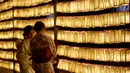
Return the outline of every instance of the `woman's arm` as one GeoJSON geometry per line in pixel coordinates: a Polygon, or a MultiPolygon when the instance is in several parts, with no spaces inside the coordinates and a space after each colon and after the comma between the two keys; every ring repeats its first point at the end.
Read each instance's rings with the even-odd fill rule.
{"type": "Polygon", "coordinates": [[[24,46],[22,42],[22,40],[18,40],[16,43],[17,52],[16,57],[19,64],[22,65],[23,68],[26,69],[27,69],[28,65],[28,59],[29,57],[25,55],[25,51],[23,46],[24,46]]]}

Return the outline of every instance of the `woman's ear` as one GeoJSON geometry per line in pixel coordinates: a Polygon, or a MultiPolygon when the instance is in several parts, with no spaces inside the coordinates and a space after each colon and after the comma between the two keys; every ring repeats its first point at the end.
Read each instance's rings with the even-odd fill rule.
{"type": "Polygon", "coordinates": [[[30,38],[32,38],[33,37],[33,33],[30,33],[30,38]]]}
{"type": "Polygon", "coordinates": [[[31,32],[31,37],[33,37],[37,34],[36,33],[33,29],[31,32]]]}

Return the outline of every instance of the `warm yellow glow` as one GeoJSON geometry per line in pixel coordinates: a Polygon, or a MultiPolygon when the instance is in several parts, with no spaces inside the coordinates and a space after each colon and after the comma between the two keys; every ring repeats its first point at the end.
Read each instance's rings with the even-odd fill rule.
{"type": "Polygon", "coordinates": [[[130,50],[124,53],[127,53],[126,57],[126,61],[130,61],[130,50]]]}
{"type": "Polygon", "coordinates": [[[44,33],[48,36],[50,36],[54,41],[54,32],[52,31],[47,31],[44,33]]]}
{"type": "Polygon", "coordinates": [[[20,67],[18,63],[15,63],[15,71],[20,72],[20,67]]]}
{"type": "Polygon", "coordinates": [[[4,61],[0,60],[0,67],[3,68],[9,69],[13,70],[13,62],[4,61]]]}
{"type": "Polygon", "coordinates": [[[3,22],[0,22],[0,29],[8,29],[13,28],[14,25],[14,28],[23,28],[28,25],[30,25],[34,26],[34,25],[37,21],[41,21],[45,24],[46,28],[53,27],[54,25],[54,18],[44,18],[40,19],[36,19],[32,20],[34,19],[30,20],[15,20],[3,22]],[[14,22],[14,23],[13,24],[13,22],[14,22]]]}
{"type": "Polygon", "coordinates": [[[128,5],[129,4],[129,0],[124,1],[126,0],[117,0],[119,1],[113,0],[80,0],[78,1],[66,2],[62,3],[64,2],[58,3],[57,4],[57,12],[69,13],[76,12],[80,12],[95,11],[102,10],[108,8],[114,7],[118,7],[122,5],[128,5]]]}
{"type": "Polygon", "coordinates": [[[129,57],[130,53],[130,50],[129,50],[125,48],[101,48],[103,49],[99,48],[94,48],[80,47],[72,47],[64,45],[59,45],[57,49],[57,54],[62,56],[66,56],[72,58],[84,59],[89,60],[93,60],[106,61],[110,61],[121,62],[124,61],[122,62],[130,61],[129,57]]]}
{"type": "Polygon", "coordinates": [[[0,39],[2,39],[13,38],[13,31],[10,31],[6,32],[0,32],[0,37],[1,35],[0,39]]]}
{"type": "Polygon", "coordinates": [[[43,3],[46,3],[53,0],[10,0],[6,2],[0,4],[0,10],[3,10],[11,8],[14,6],[14,7],[21,6],[32,6],[43,3]]]}
{"type": "Polygon", "coordinates": [[[0,58],[7,59],[13,59],[13,52],[0,51],[0,58]]]}
{"type": "Polygon", "coordinates": [[[10,0],[9,1],[1,3],[0,6],[0,11],[3,10],[7,9],[12,8],[13,4],[13,2],[14,1],[10,0]]]}
{"type": "Polygon", "coordinates": [[[46,6],[41,6],[32,8],[20,9],[15,9],[14,12],[14,17],[34,17],[43,16],[51,14],[53,14],[53,5],[44,5],[46,6]]]}
{"type": "Polygon", "coordinates": [[[58,40],[62,40],[71,42],[84,43],[96,43],[100,44],[111,43],[117,43],[126,42],[130,42],[130,32],[125,30],[107,30],[103,31],[59,31],[58,34],[58,38],[57,36],[58,40]]]}
{"type": "MultiPolygon", "coordinates": [[[[91,27],[96,25],[99,26],[100,26],[101,23],[101,26],[106,26],[104,25],[110,26],[122,24],[126,23],[130,23],[129,18],[130,20],[130,13],[128,12],[121,12],[119,13],[114,13],[101,15],[89,16],[72,17],[66,17],[62,18],[64,17],[59,17],[57,23],[57,25],[61,25],[64,26],[69,25],[69,27],[72,26],[74,27],[79,25],[79,27],[85,26],[83,27],[87,26],[91,27]],[[78,21],[77,22],[78,22],[76,26],[76,24],[75,25],[72,23],[76,23],[75,20],[75,17],[78,21]],[[69,20],[70,22],[65,22],[67,19],[67,21],[69,20]],[[91,25],[90,22],[89,24],[90,20],[92,21],[91,25]],[[102,19],[104,22],[101,22],[102,19]],[[96,22],[97,22],[97,24],[93,23],[96,22]],[[68,24],[66,23],[70,23],[70,25],[68,24]],[[91,20],[92,17],[93,20],[91,20]],[[126,16],[126,20],[125,18],[126,16]],[[105,21],[104,19],[105,17],[105,21]],[[63,20],[64,22],[62,22],[63,20]]],[[[14,17],[35,17],[43,15],[53,14],[53,6],[51,5],[44,5],[46,6],[41,6],[32,8],[20,9],[15,9],[14,12],[14,17]]],[[[12,10],[9,11],[0,13],[0,19],[3,20],[8,19],[13,17],[12,10]]]]}
{"type": "MultiPolygon", "coordinates": [[[[98,48],[78,47],[73,47],[65,45],[58,45],[57,52],[58,55],[62,56],[66,56],[72,58],[82,59],[91,60],[103,61],[118,62],[129,62],[130,60],[130,50],[125,48],[98,48]]],[[[130,12],[116,12],[114,13],[110,13],[98,15],[80,16],[57,16],[56,23],[57,26],[67,27],[78,28],[76,27],[83,28],[88,28],[103,27],[114,26],[118,26],[130,23],[130,12]]],[[[113,43],[130,42],[130,32],[125,30],[114,30],[94,31],[63,31],[59,30],[57,36],[58,34],[57,39],[59,40],[63,40],[71,42],[82,43],[93,43],[100,44],[113,43]]],[[[68,13],[81,12],[96,11],[114,7],[119,7],[123,5],[127,5],[129,4],[129,0],[117,0],[119,1],[113,0],[75,0],[77,1],[65,2],[58,2],[57,5],[57,12],[68,13]]],[[[102,65],[97,65],[93,64],[83,63],[61,59],[60,59],[58,64],[58,68],[72,72],[79,73],[130,73],[130,68],[125,67],[121,67],[102,65]]],[[[18,17],[18,18],[22,17],[26,18],[31,17],[36,17],[43,16],[51,14],[54,14],[53,8],[53,4],[48,4],[46,5],[28,8],[23,8],[11,10],[4,12],[0,12],[0,21],[3,20],[10,19],[14,17],[18,17]]],[[[36,21],[40,21],[44,22],[47,28],[50,27],[54,27],[54,19],[53,17],[51,18],[42,18],[38,19],[22,20],[18,19],[2,22],[0,22],[0,30],[14,28],[22,28],[22,30],[25,26],[30,25],[34,26],[34,25],[36,21]]],[[[53,0],[10,0],[8,1],[0,4],[0,11],[19,6],[32,6],[43,3],[46,3],[53,0]]],[[[13,30],[9,31],[1,31],[0,34],[0,39],[13,39],[11,38],[23,39],[23,31],[15,30],[16,31],[13,30]]],[[[13,64],[13,62],[6,61],[0,60],[0,67],[13,70],[13,69],[19,72],[20,71],[18,63],[13,64]],[[14,67],[15,64],[15,69],[14,67]]],[[[4,50],[5,49],[17,49],[15,43],[15,41],[0,41],[0,48],[4,50]]],[[[0,51],[0,58],[5,59],[12,59],[17,60],[16,57],[16,52],[12,51],[0,51]]],[[[48,30],[44,33],[46,34],[54,39],[54,30],[48,30]]]]}
{"type": "Polygon", "coordinates": [[[16,56],[17,52],[14,52],[14,60],[17,60],[16,56]]]}
{"type": "Polygon", "coordinates": [[[13,38],[23,39],[23,34],[22,36],[23,32],[24,31],[14,31],[14,35],[13,38]]]}
{"type": "Polygon", "coordinates": [[[0,20],[3,20],[13,18],[13,10],[9,10],[11,11],[1,12],[0,15],[0,20]]]}
{"type": "Polygon", "coordinates": [[[130,23],[130,19],[129,15],[130,17],[130,12],[120,12],[118,13],[111,13],[99,15],[95,15],[91,16],[93,15],[87,16],[72,16],[74,17],[68,16],[70,17],[66,16],[61,16],[57,17],[57,23],[55,23],[59,26],[66,27],[71,27],[75,28],[78,27],[83,28],[87,28],[94,27],[92,28],[97,27],[101,27],[116,26],[123,25],[127,23],[130,23]]]}
{"type": "Polygon", "coordinates": [[[103,65],[99,65],[84,63],[80,63],[75,61],[71,61],[62,59],[60,59],[58,65],[58,69],[66,70],[71,72],[80,73],[129,73],[130,72],[130,68],[126,67],[118,67],[103,65]]]}
{"type": "Polygon", "coordinates": [[[8,21],[4,22],[0,22],[0,29],[8,29],[13,28],[13,21],[8,21]]]}
{"type": "MultiPolygon", "coordinates": [[[[10,32],[0,32],[0,36],[2,36],[0,39],[8,39],[12,38],[23,39],[23,35],[22,37],[23,31],[14,31],[14,34],[13,31],[8,31],[10,32]]],[[[13,45],[13,41],[11,42],[0,42],[1,47],[0,45],[0,47],[3,48],[14,48],[12,47],[13,45]]],[[[54,39],[54,35],[53,31],[46,31],[46,34],[54,39]]]]}
{"type": "Polygon", "coordinates": [[[14,11],[10,10],[5,12],[1,12],[0,15],[0,20],[11,19],[9,18],[18,17],[34,17],[43,16],[51,14],[53,14],[53,5],[46,5],[44,6],[35,7],[31,8],[21,9],[15,9],[14,11]]]}
{"type": "Polygon", "coordinates": [[[14,7],[15,6],[31,6],[43,3],[46,3],[53,0],[13,0],[14,7]]]}
{"type": "Polygon", "coordinates": [[[1,39],[5,39],[16,38],[23,39],[22,33],[24,32],[22,31],[13,31],[15,32],[11,31],[7,31],[9,32],[0,32],[0,36],[3,36],[1,37],[0,38],[1,39]]]}
{"type": "MultiPolygon", "coordinates": [[[[0,32],[0,36],[3,36],[1,37],[0,38],[1,39],[8,39],[12,38],[23,39],[23,34],[22,36],[23,32],[24,31],[13,31],[15,32],[11,31],[7,31],[9,32],[0,32]]],[[[49,36],[53,38],[54,40],[54,35],[53,31],[46,31],[45,33],[49,36]]]]}
{"type": "Polygon", "coordinates": [[[10,49],[15,48],[13,45],[13,41],[6,42],[4,41],[0,41],[0,48],[5,49],[10,49]]]}
{"type": "MultiPolygon", "coordinates": [[[[0,60],[0,67],[3,68],[9,69],[12,70],[14,69],[14,65],[13,62],[5,61],[0,60]]],[[[20,71],[19,68],[19,64],[17,63],[15,63],[15,69],[18,73],[20,71]]]]}
{"type": "Polygon", "coordinates": [[[30,25],[34,26],[34,25],[37,21],[41,21],[45,24],[46,28],[51,27],[55,26],[54,25],[54,19],[52,18],[42,18],[44,19],[40,19],[30,20],[15,20],[14,23],[14,27],[17,28],[23,28],[28,25],[30,25]]]}
{"type": "MultiPolygon", "coordinates": [[[[8,32],[0,32],[0,36],[2,36],[0,39],[11,39],[9,38],[13,39],[11,38],[23,39],[23,34],[22,36],[23,32],[24,31],[16,31],[12,32],[14,31],[10,31],[8,32]]],[[[15,48],[16,50],[16,47],[13,41],[9,42],[4,41],[0,41],[0,48],[6,49],[11,48],[15,48]]],[[[53,40],[54,38],[54,32],[52,31],[47,31],[45,32],[48,36],[52,37],[53,40]]]]}

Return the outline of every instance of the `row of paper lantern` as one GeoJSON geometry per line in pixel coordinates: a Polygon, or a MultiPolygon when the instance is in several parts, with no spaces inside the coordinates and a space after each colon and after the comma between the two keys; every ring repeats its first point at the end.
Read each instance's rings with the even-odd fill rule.
{"type": "MultiPolygon", "coordinates": [[[[77,1],[67,2],[63,2],[57,3],[57,11],[60,12],[65,12],[69,13],[74,12],[80,12],[93,11],[102,10],[107,8],[116,7],[121,6],[119,5],[129,4],[129,1],[127,0],[122,0],[116,1],[112,0],[114,1],[106,0],[93,0],[95,1],[87,0],[83,0],[81,1],[77,1]]],[[[52,0],[34,0],[36,1],[32,0],[31,1],[29,0],[30,1],[26,0],[11,0],[9,1],[5,2],[7,3],[2,3],[0,7],[0,10],[3,10],[11,8],[15,6],[17,7],[18,6],[33,6],[38,4],[48,2],[52,0]]]]}
{"type": "Polygon", "coordinates": [[[61,56],[65,56],[71,58],[83,59],[90,60],[106,61],[115,62],[129,62],[130,60],[129,55],[130,57],[130,50],[129,50],[126,48],[94,48],[80,47],[74,47],[63,45],[59,45],[57,49],[57,54],[61,56]]]}
{"type": "MultiPolygon", "coordinates": [[[[58,68],[61,69],[66,70],[71,72],[82,73],[89,73],[87,72],[92,73],[98,73],[96,72],[101,73],[110,73],[110,72],[117,73],[129,73],[130,72],[130,68],[119,67],[107,66],[101,65],[87,64],[77,62],[73,61],[71,61],[60,59],[59,63],[58,64],[58,68]],[[108,70],[109,72],[107,72],[108,70]]],[[[4,61],[0,61],[0,66],[8,69],[13,69],[13,64],[7,61],[6,62],[4,61]]],[[[16,65],[15,68],[16,66],[16,71],[19,71],[19,66],[17,63],[16,65]]],[[[3,58],[7,59],[9,58],[5,57],[3,58]]],[[[5,55],[7,56],[7,52],[5,55]]],[[[3,52],[2,54],[4,54],[3,52]]]]}
{"type": "Polygon", "coordinates": [[[0,60],[0,67],[8,69],[13,70],[14,67],[13,62],[4,61],[0,60]]]}
{"type": "Polygon", "coordinates": [[[14,7],[27,6],[32,6],[43,3],[46,3],[53,0],[9,0],[9,1],[1,3],[0,6],[0,10],[6,10],[11,8],[14,7]]]}
{"type": "MultiPolygon", "coordinates": [[[[1,35],[0,39],[10,39],[14,38],[23,39],[23,34],[22,36],[23,32],[24,31],[5,31],[7,32],[3,31],[5,32],[0,32],[0,37],[1,35]]],[[[45,34],[47,34],[47,35],[52,37],[54,40],[54,32],[52,31],[46,31],[45,34]]]]}
{"type": "Polygon", "coordinates": [[[130,68],[128,67],[117,67],[113,66],[101,65],[91,64],[85,63],[81,63],[74,61],[67,60],[63,59],[60,59],[58,65],[58,69],[60,69],[68,71],[74,73],[72,72],[77,73],[130,73],[130,68]]]}
{"type": "Polygon", "coordinates": [[[22,37],[23,31],[3,31],[5,32],[0,32],[0,37],[1,35],[0,39],[5,39],[16,38],[23,39],[23,35],[22,37]]]}
{"type": "Polygon", "coordinates": [[[88,28],[92,27],[90,28],[101,27],[116,26],[123,25],[127,23],[127,24],[130,23],[130,12],[120,12],[118,13],[111,13],[99,15],[95,15],[85,16],[61,16],[57,17],[56,25],[57,24],[59,26],[65,27],[69,27],[78,28],[76,27],[83,28],[88,28]]]}
{"type": "Polygon", "coordinates": [[[14,43],[16,42],[12,41],[7,41],[9,42],[5,41],[0,41],[0,48],[3,49],[14,49],[12,48],[16,49],[16,47],[14,43]]]}
{"type": "Polygon", "coordinates": [[[14,24],[13,26],[13,21],[8,21],[4,22],[0,22],[0,29],[8,29],[13,28],[14,24]]]}
{"type": "Polygon", "coordinates": [[[30,20],[14,20],[14,27],[17,28],[23,28],[28,25],[34,26],[34,25],[37,21],[41,21],[45,24],[46,28],[54,27],[54,19],[52,18],[43,18],[41,19],[36,19],[32,20],[34,19],[30,20]]]}
{"type": "Polygon", "coordinates": [[[10,61],[3,61],[3,60],[0,60],[0,66],[1,68],[5,68],[6,69],[12,70],[13,73],[13,68],[15,71],[20,72],[19,64],[18,63],[16,63],[15,64],[13,62],[10,62],[10,61]],[[15,65],[15,67],[14,66],[15,65]],[[15,69],[14,68],[15,68],[15,69]]]}
{"type": "Polygon", "coordinates": [[[41,6],[32,8],[20,9],[15,9],[14,12],[14,17],[30,17],[34,16],[35,17],[47,15],[52,14],[54,13],[53,9],[53,5],[44,5],[46,6],[41,6]]]}
{"type": "MultiPolygon", "coordinates": [[[[31,8],[19,9],[15,9],[13,10],[15,11],[11,10],[5,12],[1,12],[0,15],[0,20],[11,19],[9,18],[18,17],[35,17],[49,15],[54,13],[53,9],[53,5],[47,5],[43,6],[35,7],[31,8]]],[[[111,21],[115,18],[115,19],[118,18],[120,17],[118,16],[124,16],[122,12],[122,14],[120,13],[114,13],[114,17],[113,15],[114,18],[113,18],[111,18],[111,21]]],[[[111,15],[109,14],[110,15],[106,14],[105,15],[105,17],[104,17],[103,16],[104,15],[99,15],[97,15],[101,17],[101,16],[103,17],[101,18],[105,18],[106,17],[108,20],[111,16],[112,17],[112,13],[111,15]]],[[[128,12],[126,16],[129,17],[129,13],[128,12]]],[[[91,18],[93,17],[95,16],[91,16],[91,18]]],[[[62,8],[63,10],[65,9],[63,8],[62,8]]],[[[96,20],[96,17],[95,18],[96,20]]]]}
{"type": "MultiPolygon", "coordinates": [[[[23,31],[16,31],[12,32],[14,31],[11,31],[7,32],[2,32],[4,33],[0,32],[0,36],[2,36],[0,39],[13,39],[11,38],[23,39],[23,35],[22,37],[23,31]],[[13,33],[14,33],[14,34],[13,35],[13,33]]],[[[0,41],[0,48],[5,49],[12,49],[12,48],[16,49],[15,41],[0,41]]],[[[54,38],[54,32],[52,31],[46,31],[45,34],[46,34],[52,38],[53,40],[54,38]]]]}
{"type": "Polygon", "coordinates": [[[102,10],[107,8],[118,7],[122,5],[128,5],[129,4],[129,0],[117,0],[119,1],[113,0],[81,0],[77,1],[67,2],[63,3],[63,2],[57,4],[57,11],[60,12],[67,13],[80,12],[95,11],[102,10]]]}
{"type": "MultiPolygon", "coordinates": [[[[104,31],[58,31],[57,39],[60,40],[68,41],[69,42],[84,43],[95,43],[99,44],[112,43],[117,43],[126,42],[130,42],[130,32],[126,30],[106,30],[104,31]]],[[[1,38],[0,39],[8,39],[14,38],[23,39],[23,35],[22,37],[23,31],[9,31],[7,32],[0,32],[0,34],[1,38]]],[[[54,39],[54,31],[46,31],[45,33],[50,36],[54,39]]]]}
{"type": "Polygon", "coordinates": [[[112,43],[117,43],[126,42],[130,42],[130,32],[125,30],[106,30],[104,31],[58,31],[57,39],[60,40],[68,41],[68,42],[83,43],[95,43],[99,44],[112,43]]]}
{"type": "Polygon", "coordinates": [[[17,28],[23,28],[27,26],[28,25],[34,26],[34,25],[37,21],[41,21],[45,24],[46,28],[53,27],[54,25],[54,19],[52,18],[41,18],[43,19],[39,19],[25,20],[13,20],[4,22],[0,22],[0,29],[4,29],[17,28]]]}
{"type": "Polygon", "coordinates": [[[13,52],[1,51],[0,52],[0,58],[5,59],[12,59],[17,60],[16,57],[16,52],[11,51],[13,52]]]}
{"type": "MultiPolygon", "coordinates": [[[[127,50],[126,48],[122,48],[118,49],[120,48],[113,49],[109,48],[111,49],[106,48],[102,49],[98,48],[86,48],[76,47],[62,46],[58,46],[57,53],[58,54],[63,56],[67,56],[73,58],[83,58],[87,60],[96,60],[111,61],[129,61],[130,50],[127,50]],[[83,54],[85,53],[87,52],[87,54],[83,54]]],[[[13,56],[13,52],[4,52],[2,51],[0,55],[0,59],[1,58],[13,59],[12,54],[13,56]],[[6,53],[8,56],[5,57],[6,53]]],[[[0,45],[2,46],[3,45],[7,46],[5,48],[5,49],[12,48],[16,45],[13,46],[13,42],[1,42],[0,45]],[[8,45],[10,45],[11,43],[12,47],[8,47],[8,45]]],[[[1,49],[2,47],[0,47],[1,49]]]]}
{"type": "Polygon", "coordinates": [[[3,20],[5,20],[13,18],[13,10],[11,10],[4,12],[0,12],[0,21],[3,20]]]}
{"type": "MultiPolygon", "coordinates": [[[[93,27],[91,28],[100,27],[104,27],[113,26],[117,26],[126,24],[130,23],[130,19],[129,15],[130,17],[130,12],[120,12],[118,13],[111,13],[100,15],[95,15],[91,16],[93,15],[87,16],[72,16],[74,17],[68,16],[70,17],[66,16],[61,16],[57,17],[56,25],[64,27],[71,27],[75,28],[79,27],[80,28],[88,28],[93,27]]],[[[46,27],[53,27],[54,25],[54,19],[53,17],[51,18],[43,18],[39,19],[25,20],[15,20],[3,22],[0,22],[0,29],[5,29],[12,28],[13,26],[13,21],[14,23],[14,27],[19,28],[23,28],[27,25],[34,25],[36,21],[41,21],[45,23],[46,27]]],[[[5,15],[4,19],[5,18],[9,18],[5,16],[7,15],[5,15]]]]}
{"type": "Polygon", "coordinates": [[[32,8],[20,9],[8,10],[10,11],[2,12],[0,14],[0,20],[4,20],[9,19],[15,17],[20,17],[18,18],[23,17],[34,17],[43,16],[51,14],[53,14],[53,6],[51,5],[44,5],[46,6],[41,6],[32,8]]]}

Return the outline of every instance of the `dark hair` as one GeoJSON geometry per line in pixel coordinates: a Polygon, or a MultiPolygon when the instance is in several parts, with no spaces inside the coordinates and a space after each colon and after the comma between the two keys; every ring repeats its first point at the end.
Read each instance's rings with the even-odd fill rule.
{"type": "Polygon", "coordinates": [[[42,30],[44,27],[45,29],[45,24],[43,22],[39,21],[37,21],[34,26],[35,31],[38,32],[42,30]]]}
{"type": "Polygon", "coordinates": [[[25,37],[25,36],[29,35],[31,31],[33,28],[33,27],[29,25],[25,27],[24,30],[23,36],[25,37]]]}

